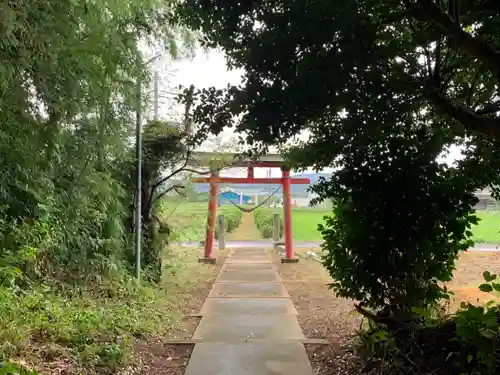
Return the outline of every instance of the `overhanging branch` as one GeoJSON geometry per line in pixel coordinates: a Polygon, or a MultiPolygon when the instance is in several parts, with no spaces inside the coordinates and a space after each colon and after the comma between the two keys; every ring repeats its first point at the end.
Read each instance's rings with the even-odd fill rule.
{"type": "Polygon", "coordinates": [[[468,109],[461,105],[452,101],[437,90],[433,88],[424,89],[424,95],[434,106],[438,111],[462,124],[466,129],[484,134],[494,139],[500,139],[500,118],[496,117],[494,118],[484,117],[473,111],[468,109]]]}
{"type": "Polygon", "coordinates": [[[151,206],[152,206],[163,197],[170,192],[173,191],[177,192],[180,195],[186,196],[180,191],[186,188],[184,187],[186,186],[178,185],[172,185],[167,189],[159,194],[153,200],[152,198],[151,206]]]}
{"type": "Polygon", "coordinates": [[[172,172],[152,185],[152,193],[160,186],[167,181],[179,173],[185,170],[186,169],[190,159],[191,152],[187,151],[185,159],[184,161],[180,167],[176,169],[172,172]]]}
{"type": "Polygon", "coordinates": [[[445,13],[437,6],[433,0],[419,0],[419,13],[421,17],[430,22],[435,26],[443,31],[447,37],[465,53],[478,59],[483,64],[485,68],[491,72],[496,79],[500,81],[500,54],[493,49],[487,42],[475,37],[463,30],[449,15],[445,13]]]}
{"type": "Polygon", "coordinates": [[[473,111],[445,96],[440,88],[432,86],[432,82],[419,80],[406,73],[402,67],[397,64],[392,66],[400,73],[400,79],[415,90],[421,92],[422,95],[437,111],[461,124],[464,128],[470,131],[481,133],[493,139],[500,139],[500,117],[489,117],[480,115],[485,111],[479,112],[473,111]]]}

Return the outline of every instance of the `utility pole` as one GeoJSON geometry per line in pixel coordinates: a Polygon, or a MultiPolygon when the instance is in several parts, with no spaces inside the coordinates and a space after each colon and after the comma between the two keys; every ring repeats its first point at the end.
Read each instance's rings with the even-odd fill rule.
{"type": "Polygon", "coordinates": [[[159,120],[159,75],[158,71],[155,71],[154,76],[154,120],[157,121],[159,120]]]}
{"type": "Polygon", "coordinates": [[[142,223],[142,204],[141,200],[142,192],[142,130],[141,95],[141,82],[138,76],[136,84],[137,95],[136,124],[136,195],[135,226],[136,230],[135,247],[136,267],[135,274],[137,280],[140,280],[141,274],[141,255],[142,223]]]}

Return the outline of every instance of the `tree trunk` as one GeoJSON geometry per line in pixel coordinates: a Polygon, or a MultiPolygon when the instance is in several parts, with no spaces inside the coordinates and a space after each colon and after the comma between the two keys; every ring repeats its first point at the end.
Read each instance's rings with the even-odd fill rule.
{"type": "Polygon", "coordinates": [[[158,223],[155,217],[155,207],[151,207],[149,203],[151,199],[149,184],[145,181],[146,184],[143,188],[143,192],[142,196],[143,202],[141,216],[142,214],[144,247],[142,258],[142,263],[144,266],[148,279],[155,282],[159,282],[161,280],[162,272],[163,242],[158,230],[158,223]]]}

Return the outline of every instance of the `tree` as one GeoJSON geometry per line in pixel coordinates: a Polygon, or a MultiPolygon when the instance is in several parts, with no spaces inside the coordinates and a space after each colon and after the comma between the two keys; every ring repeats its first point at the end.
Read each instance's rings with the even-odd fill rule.
{"type": "Polygon", "coordinates": [[[200,120],[213,122],[214,129],[218,130],[229,117],[201,116],[206,111],[227,112],[244,115],[237,125],[239,132],[247,132],[249,141],[271,142],[286,139],[307,127],[310,121],[319,118],[327,111],[334,112],[349,109],[356,100],[357,87],[361,82],[377,87],[371,90],[374,98],[389,91],[395,94],[391,100],[397,100],[398,94],[409,93],[404,98],[445,118],[439,125],[450,127],[456,134],[463,135],[477,132],[496,139],[500,134],[500,125],[498,93],[500,57],[497,52],[500,40],[496,31],[500,23],[500,6],[497,1],[448,0],[396,0],[381,2],[373,0],[332,2],[325,0],[315,1],[239,2],[225,1],[209,2],[189,0],[182,3],[183,18],[189,25],[204,32],[208,46],[221,47],[227,55],[229,66],[246,69],[243,86],[220,90],[205,90],[205,108],[200,111],[200,120]]]}
{"type": "Polygon", "coordinates": [[[184,184],[177,182],[175,178],[187,173],[194,172],[202,174],[207,172],[193,170],[190,166],[193,150],[206,139],[206,135],[201,131],[192,132],[189,115],[189,108],[193,100],[186,97],[186,104],[185,119],[183,124],[175,124],[159,121],[152,121],[147,124],[144,131],[142,173],[141,212],[145,248],[143,254],[143,263],[148,270],[147,275],[152,281],[159,282],[162,275],[162,262],[164,246],[168,243],[168,237],[170,233],[170,227],[157,214],[158,205],[162,198],[170,192],[174,191],[182,195],[186,194],[186,188],[184,184]]]}
{"type": "Polygon", "coordinates": [[[129,137],[133,131],[133,112],[137,109],[136,81],[148,82],[148,69],[140,69],[141,45],[150,38],[155,38],[175,55],[177,41],[183,36],[174,24],[168,2],[159,7],[156,2],[134,1],[123,4],[112,2],[95,3],[63,1],[56,4],[40,4],[21,0],[0,5],[2,24],[0,110],[0,162],[2,169],[0,180],[0,246],[3,250],[0,256],[0,279],[5,285],[37,278],[79,279],[103,270],[103,261],[119,264],[125,257],[128,235],[122,221],[127,214],[127,188],[119,179],[121,161],[129,156],[129,137]]]}
{"type": "MultiPolygon", "coordinates": [[[[432,329],[422,324],[422,312],[446,294],[439,284],[450,279],[457,254],[469,246],[470,226],[477,221],[473,214],[474,190],[499,183],[500,107],[499,97],[500,71],[500,38],[497,31],[500,25],[500,3],[492,0],[427,0],[293,1],[289,0],[248,2],[186,0],[181,5],[184,22],[205,32],[207,45],[222,48],[227,56],[229,66],[245,69],[242,85],[221,90],[210,89],[199,92],[203,102],[195,111],[195,119],[217,132],[232,125],[255,147],[283,144],[294,135],[307,131],[310,136],[308,140],[287,149],[289,161],[296,167],[339,167],[339,172],[316,188],[320,199],[334,199],[337,205],[334,213],[321,228],[324,240],[324,264],[334,278],[333,287],[340,295],[360,300],[359,311],[382,326],[388,339],[383,341],[384,348],[396,342],[398,355],[413,365],[417,354],[419,373],[462,373],[478,364],[466,354],[477,345],[472,339],[462,341],[455,321],[437,322],[432,329]],[[465,159],[450,168],[436,163],[436,157],[452,144],[466,145],[465,159]],[[460,358],[456,369],[445,357],[428,358],[443,347],[464,355],[473,365],[460,358]],[[420,343],[411,347],[410,338],[420,343]]],[[[498,356],[492,355],[491,362],[498,362],[498,356]]],[[[497,333],[491,340],[498,342],[497,333]]]]}

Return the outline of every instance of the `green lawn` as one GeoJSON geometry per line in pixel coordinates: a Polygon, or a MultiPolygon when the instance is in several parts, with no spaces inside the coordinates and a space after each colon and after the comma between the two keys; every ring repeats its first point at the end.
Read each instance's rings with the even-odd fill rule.
{"type": "MultiPolygon", "coordinates": [[[[204,238],[207,212],[207,203],[184,203],[167,202],[162,209],[162,215],[169,223],[177,234],[175,241],[199,241],[204,238]]],[[[323,222],[323,216],[331,214],[331,211],[327,210],[303,208],[295,208],[293,211],[293,227],[294,239],[298,241],[321,241],[321,236],[317,229],[318,224],[323,222]]],[[[479,224],[473,228],[474,240],[479,243],[500,243],[500,212],[494,211],[483,211],[476,214],[482,219],[479,224]]],[[[232,209],[232,206],[227,205],[218,208],[218,212],[224,212],[224,210],[232,209]]],[[[282,209],[272,209],[280,214],[282,209]]]]}
{"type": "Polygon", "coordinates": [[[474,240],[479,243],[491,243],[500,244],[500,212],[496,211],[484,211],[482,212],[478,212],[477,215],[481,220],[477,226],[473,228],[474,240]]]}
{"type": "MultiPolygon", "coordinates": [[[[173,242],[197,242],[203,240],[205,236],[207,216],[208,204],[207,202],[194,203],[188,202],[183,202],[167,201],[162,204],[161,215],[163,219],[168,223],[174,233],[171,240],[173,242]]],[[[227,205],[218,208],[216,212],[221,213],[234,208],[231,206],[227,205]]]]}
{"type": "Polygon", "coordinates": [[[293,210],[292,223],[294,239],[300,241],[316,241],[321,240],[321,236],[317,229],[318,229],[318,224],[324,223],[323,216],[331,214],[331,210],[322,210],[302,208],[297,208],[293,210]]]}
{"type": "MultiPolygon", "coordinates": [[[[316,241],[321,240],[321,236],[317,229],[317,225],[324,222],[322,217],[325,215],[330,215],[329,211],[316,210],[312,209],[295,209],[293,213],[293,224],[294,239],[300,241],[316,241]]],[[[478,225],[472,228],[474,241],[478,243],[491,243],[500,244],[500,212],[496,211],[483,211],[476,214],[481,220],[478,225]]]]}

